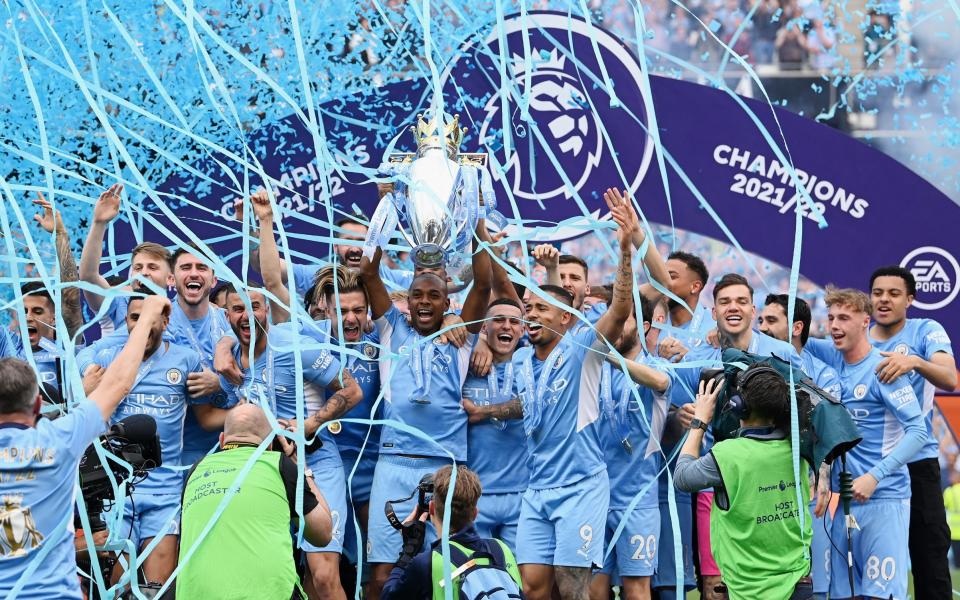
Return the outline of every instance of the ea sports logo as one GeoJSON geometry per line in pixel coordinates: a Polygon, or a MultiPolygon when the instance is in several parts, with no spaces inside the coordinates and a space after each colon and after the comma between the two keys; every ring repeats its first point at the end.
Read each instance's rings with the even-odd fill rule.
{"type": "Polygon", "coordinates": [[[943,308],[949,304],[957,297],[958,289],[957,283],[960,278],[960,265],[952,254],[941,248],[933,246],[925,246],[914,250],[907,254],[901,262],[900,266],[910,271],[915,278],[917,291],[913,304],[918,308],[926,310],[935,310],[943,308]]]}

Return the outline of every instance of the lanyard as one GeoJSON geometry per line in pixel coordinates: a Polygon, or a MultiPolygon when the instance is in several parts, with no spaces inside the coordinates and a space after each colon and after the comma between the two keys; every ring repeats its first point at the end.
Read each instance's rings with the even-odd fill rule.
{"type": "Polygon", "coordinates": [[[415,387],[409,401],[414,404],[430,404],[429,396],[432,377],[432,360],[434,356],[434,345],[431,341],[421,337],[419,345],[415,344],[410,347],[410,366],[413,374],[415,387]]]}
{"type": "Polygon", "coordinates": [[[548,381],[555,365],[562,355],[562,350],[559,344],[543,363],[539,380],[535,381],[533,366],[533,351],[523,362],[521,374],[524,379],[525,394],[523,394],[524,428],[526,435],[530,436],[539,429],[545,404],[545,396],[548,389],[548,381]]]}
{"type": "Polygon", "coordinates": [[[602,370],[600,391],[601,405],[605,416],[614,434],[621,444],[627,454],[632,454],[633,448],[629,440],[629,427],[627,423],[627,411],[629,403],[629,396],[631,392],[628,386],[624,386],[615,402],[612,395],[613,366],[609,363],[605,363],[602,370]]]}
{"type": "MultiPolygon", "coordinates": [[[[503,380],[502,387],[498,386],[498,365],[493,366],[487,376],[488,396],[490,404],[498,404],[506,402],[512,399],[513,395],[514,363],[509,359],[504,366],[503,371],[503,380]]],[[[496,418],[489,419],[491,425],[495,426],[498,430],[503,431],[507,428],[507,422],[496,418]]]]}
{"type": "MultiPolygon", "coordinates": [[[[274,384],[274,372],[275,352],[270,346],[268,341],[265,358],[266,366],[264,373],[264,381],[261,389],[266,390],[271,411],[276,415],[276,390],[274,384]]],[[[254,397],[253,391],[256,389],[257,368],[255,359],[248,370],[249,384],[246,385],[247,389],[242,395],[250,402],[259,403],[259,397],[254,397]]],[[[237,361],[240,365],[241,356],[237,356],[237,361]]],[[[242,348],[239,353],[243,353],[242,348]]]]}
{"type": "Polygon", "coordinates": [[[508,401],[512,398],[513,392],[514,365],[512,360],[508,360],[505,365],[503,371],[503,379],[502,388],[498,386],[498,370],[495,365],[487,375],[487,381],[489,396],[491,404],[497,404],[508,401]]]}

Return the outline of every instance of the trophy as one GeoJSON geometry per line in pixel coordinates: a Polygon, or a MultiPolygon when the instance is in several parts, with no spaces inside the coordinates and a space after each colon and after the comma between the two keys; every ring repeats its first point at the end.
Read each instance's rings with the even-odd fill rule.
{"type": "Polygon", "coordinates": [[[420,114],[416,125],[410,127],[417,143],[417,152],[391,154],[380,172],[394,181],[380,188],[385,192],[372,218],[363,252],[371,257],[376,247],[385,247],[396,228],[411,248],[411,260],[420,268],[444,268],[452,281],[451,293],[464,289],[471,279],[470,266],[464,257],[470,255],[470,245],[478,219],[482,217],[504,222],[502,215],[494,214],[495,204],[491,178],[486,170],[487,155],[483,153],[460,153],[459,148],[467,128],[460,128],[459,115],[454,115],[446,124],[439,114],[428,120],[420,114]]]}

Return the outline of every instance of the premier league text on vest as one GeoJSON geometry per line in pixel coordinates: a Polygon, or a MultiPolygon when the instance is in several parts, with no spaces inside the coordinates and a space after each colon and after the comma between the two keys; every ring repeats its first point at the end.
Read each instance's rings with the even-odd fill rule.
{"type": "Polygon", "coordinates": [[[869,206],[868,201],[826,179],[797,168],[796,178],[813,200],[816,213],[810,207],[809,202],[802,201],[801,195],[797,193],[787,165],[761,154],[724,144],[715,146],[713,157],[716,163],[739,169],[734,175],[730,191],[768,203],[778,208],[780,214],[785,214],[792,209],[800,211],[807,218],[818,222],[820,213],[828,217],[827,206],[837,209],[856,219],[862,218],[869,206]]]}

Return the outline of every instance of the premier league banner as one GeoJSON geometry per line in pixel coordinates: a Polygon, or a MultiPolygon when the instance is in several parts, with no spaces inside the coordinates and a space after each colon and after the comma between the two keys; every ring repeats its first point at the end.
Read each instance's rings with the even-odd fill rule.
{"type": "MultiPolygon", "coordinates": [[[[503,19],[470,42],[433,73],[434,87],[419,80],[386,85],[373,93],[334,100],[252,133],[242,148],[210,153],[208,162],[192,165],[157,190],[169,207],[180,201],[176,216],[190,231],[162,218],[143,222],[143,237],[156,240],[154,229],[173,242],[189,242],[191,233],[240,263],[235,251],[241,225],[234,219],[234,203],[265,181],[279,194],[287,242],[296,260],[328,256],[325,242],[333,236],[329,223],[358,210],[370,216],[378,204],[378,171],[391,153],[415,151],[416,142],[408,129],[418,115],[437,105],[468,127],[460,151],[488,153],[498,212],[507,217],[509,234],[533,241],[559,241],[596,231],[605,211],[600,191],[614,185],[630,190],[646,220],[709,236],[788,267],[799,254],[799,272],[817,284],[865,288],[871,267],[899,263],[915,274],[918,290],[912,316],[936,318],[955,339],[960,336],[960,312],[956,308],[960,245],[955,234],[960,208],[919,175],[880,152],[813,120],[708,86],[648,75],[640,59],[613,35],[584,20],[564,13],[535,12],[503,19]],[[869,247],[868,266],[861,260],[869,247]]],[[[718,75],[703,72],[706,82],[718,75]]]]}

